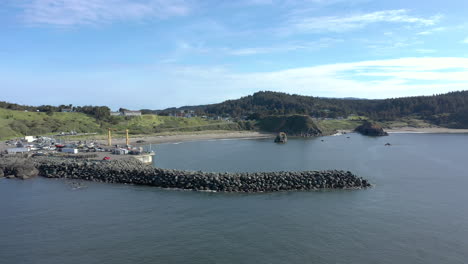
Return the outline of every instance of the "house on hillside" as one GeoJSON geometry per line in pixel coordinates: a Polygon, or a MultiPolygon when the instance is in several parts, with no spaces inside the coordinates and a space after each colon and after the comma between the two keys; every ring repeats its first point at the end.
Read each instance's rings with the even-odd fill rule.
{"type": "Polygon", "coordinates": [[[122,110],[124,111],[116,112],[110,112],[110,115],[113,116],[140,116],[142,115],[141,111],[136,111],[126,110],[122,110]]]}
{"type": "Polygon", "coordinates": [[[123,111],[123,116],[140,116],[142,115],[141,111],[134,111],[126,110],[128,111],[123,111]]]}

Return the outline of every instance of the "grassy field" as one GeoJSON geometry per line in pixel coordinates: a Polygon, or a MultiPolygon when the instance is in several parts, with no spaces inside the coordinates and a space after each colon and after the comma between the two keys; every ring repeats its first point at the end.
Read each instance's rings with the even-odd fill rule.
{"type": "Polygon", "coordinates": [[[93,132],[100,131],[100,127],[94,118],[88,116],[80,113],[54,113],[50,114],[42,113],[17,111],[0,108],[0,138],[5,139],[24,136],[25,135],[43,135],[52,134],[64,131],[70,131],[74,130],[78,132],[93,132]]]}
{"type": "Polygon", "coordinates": [[[116,122],[110,125],[111,128],[117,131],[123,131],[127,128],[129,128],[131,134],[145,134],[158,133],[172,131],[190,131],[213,130],[234,130],[238,128],[237,124],[230,122],[210,120],[197,117],[193,118],[186,118],[165,116],[149,115],[142,115],[144,116],[130,118],[122,117],[115,117],[116,122]]]}
{"type": "MultiPolygon", "coordinates": [[[[200,118],[187,118],[163,116],[151,115],[145,115],[134,117],[112,117],[105,122],[99,121],[92,117],[81,113],[44,113],[17,111],[0,108],[0,139],[2,140],[29,135],[53,135],[62,132],[75,131],[79,133],[97,133],[94,137],[107,134],[107,129],[111,127],[114,135],[125,135],[125,129],[129,129],[131,135],[173,134],[178,133],[209,131],[232,131],[258,129],[255,122],[245,122],[241,123],[211,120],[200,118]]],[[[353,130],[363,122],[367,118],[360,116],[354,116],[347,119],[337,120],[322,120],[314,121],[324,134],[331,134],[338,130],[353,130]]],[[[431,127],[432,125],[420,119],[416,116],[412,116],[392,121],[382,122],[378,122],[383,128],[414,127],[431,127]]]]}
{"type": "Polygon", "coordinates": [[[107,133],[107,128],[111,128],[115,134],[124,134],[127,127],[131,135],[143,135],[159,133],[167,133],[212,130],[239,130],[238,123],[201,119],[203,118],[186,118],[163,116],[149,115],[145,115],[137,117],[113,117],[107,122],[99,121],[92,117],[81,113],[52,113],[48,114],[44,113],[16,111],[0,108],[0,139],[7,139],[29,135],[51,135],[63,132],[75,131],[79,133],[97,133],[102,135],[107,133]]]}
{"type": "Polygon", "coordinates": [[[381,122],[377,122],[384,128],[390,128],[409,127],[422,128],[429,127],[433,127],[434,125],[427,122],[423,120],[416,116],[410,116],[408,117],[403,118],[393,121],[381,122]]]}
{"type": "Polygon", "coordinates": [[[357,127],[362,124],[362,119],[350,118],[352,119],[334,120],[321,120],[317,121],[319,127],[325,135],[326,134],[331,134],[337,131],[338,130],[353,130],[357,127]]]}
{"type": "MultiPolygon", "coordinates": [[[[347,119],[339,120],[320,120],[317,122],[319,126],[325,134],[330,134],[337,130],[354,130],[357,126],[361,125],[364,120],[369,120],[365,117],[361,116],[354,116],[347,119]]],[[[409,127],[420,128],[433,127],[434,125],[427,122],[423,120],[416,116],[408,116],[410,117],[401,118],[393,121],[375,122],[380,125],[385,129],[394,128],[409,127]]]]}

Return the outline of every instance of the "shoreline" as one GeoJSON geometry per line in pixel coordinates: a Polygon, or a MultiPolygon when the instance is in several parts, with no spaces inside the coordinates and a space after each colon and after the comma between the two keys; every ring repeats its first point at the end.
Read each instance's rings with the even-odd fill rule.
{"type": "Polygon", "coordinates": [[[424,128],[408,127],[394,127],[396,128],[384,129],[389,133],[411,133],[432,134],[464,134],[468,133],[468,129],[456,129],[440,127],[428,127],[424,128]]]}
{"type": "MultiPolygon", "coordinates": [[[[277,135],[274,133],[251,131],[216,131],[205,133],[205,131],[197,132],[163,135],[138,135],[130,138],[131,145],[136,147],[145,146],[151,144],[161,144],[196,141],[233,139],[252,139],[273,138],[277,135]],[[138,144],[137,141],[144,141],[138,144]]],[[[384,130],[390,134],[409,133],[420,134],[468,134],[468,129],[456,129],[440,127],[426,127],[422,128],[412,127],[392,127],[384,130]]],[[[120,134],[119,137],[112,139],[112,145],[125,145],[126,141],[120,134]]],[[[353,130],[337,130],[335,134],[329,135],[323,135],[326,136],[335,136],[347,133],[353,133],[353,130]]],[[[12,146],[7,146],[3,140],[0,143],[0,153],[12,146]]],[[[94,141],[100,144],[104,145],[108,144],[106,139],[95,139],[94,141]]]]}
{"type": "MultiPolygon", "coordinates": [[[[392,128],[384,128],[384,131],[389,133],[390,134],[406,134],[404,133],[411,134],[468,134],[468,129],[456,129],[440,127],[425,127],[421,128],[415,127],[394,127],[392,128]]],[[[341,135],[345,133],[358,133],[352,130],[337,130],[337,132],[331,136],[341,135]]]]}
{"type": "MultiPolygon", "coordinates": [[[[270,138],[274,138],[274,134],[257,132],[243,131],[232,131],[234,132],[220,133],[212,133],[190,134],[163,135],[152,135],[144,136],[130,137],[130,144],[133,146],[144,146],[150,144],[158,144],[173,143],[206,140],[236,139],[251,139],[270,138]],[[138,144],[136,141],[145,141],[138,144]]],[[[112,138],[112,145],[125,145],[125,138],[112,138]]],[[[97,140],[95,141],[102,144],[106,144],[107,140],[97,140]]]]}
{"type": "MultiPolygon", "coordinates": [[[[266,133],[250,131],[218,131],[210,133],[186,133],[170,135],[141,135],[133,137],[130,137],[130,144],[135,147],[146,146],[150,144],[160,144],[195,141],[211,140],[234,139],[250,139],[273,138],[276,136],[272,133],[266,133]],[[145,141],[140,143],[135,143],[140,140],[145,141]]],[[[112,145],[125,145],[126,141],[125,137],[120,136],[116,138],[112,138],[112,145]]],[[[14,146],[7,146],[3,139],[0,143],[0,152],[2,152],[9,148],[11,148],[14,146]]],[[[107,139],[96,139],[92,142],[96,142],[102,145],[107,145],[107,139]]],[[[70,141],[78,141],[77,139],[73,139],[70,141]]]]}

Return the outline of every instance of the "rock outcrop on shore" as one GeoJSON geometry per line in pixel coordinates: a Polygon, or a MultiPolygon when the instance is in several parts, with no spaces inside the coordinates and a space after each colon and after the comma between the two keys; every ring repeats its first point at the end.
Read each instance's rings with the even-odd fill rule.
{"type": "Polygon", "coordinates": [[[276,172],[236,173],[226,173],[176,170],[155,168],[150,165],[145,165],[136,160],[94,161],[84,161],[65,159],[39,158],[34,161],[41,176],[52,178],[64,178],[88,180],[97,182],[120,183],[155,186],[163,188],[172,188],[203,191],[230,192],[267,192],[301,190],[336,189],[356,189],[370,187],[370,183],[348,171],[331,170],[327,171],[276,172]]]}
{"type": "Polygon", "coordinates": [[[322,131],[311,117],[307,115],[290,115],[286,116],[271,116],[263,117],[259,122],[259,126],[262,131],[277,132],[284,132],[291,136],[312,137],[324,135],[322,131]]]}
{"type": "Polygon", "coordinates": [[[364,124],[361,125],[356,128],[355,131],[363,135],[370,136],[388,136],[388,133],[384,131],[382,127],[381,126],[371,122],[365,121],[364,124]]]}
{"type": "Polygon", "coordinates": [[[37,176],[39,172],[31,161],[27,159],[19,157],[11,157],[7,158],[0,158],[0,178],[6,177],[7,178],[11,178],[28,179],[37,176]]]}

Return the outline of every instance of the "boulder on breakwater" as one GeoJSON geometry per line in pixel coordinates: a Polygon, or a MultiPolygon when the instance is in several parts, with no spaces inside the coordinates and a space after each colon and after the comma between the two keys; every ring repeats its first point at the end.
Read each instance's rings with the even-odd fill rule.
{"type": "Polygon", "coordinates": [[[336,189],[356,189],[370,187],[370,183],[348,171],[331,170],[327,171],[275,172],[229,173],[190,171],[186,171],[167,169],[155,168],[135,160],[91,161],[50,158],[35,158],[34,162],[41,176],[52,178],[59,178],[80,179],[98,182],[131,184],[155,186],[163,188],[172,188],[205,191],[228,192],[267,192],[301,190],[336,189]]]}
{"type": "Polygon", "coordinates": [[[12,157],[4,158],[0,158],[0,178],[6,177],[7,178],[11,178],[28,179],[37,176],[39,172],[36,168],[33,163],[29,162],[26,158],[18,157],[12,157]]]}

